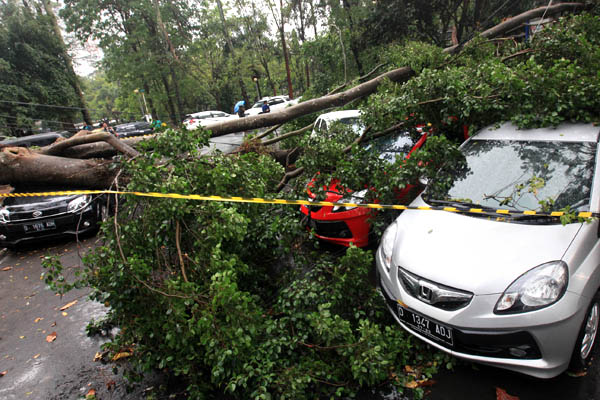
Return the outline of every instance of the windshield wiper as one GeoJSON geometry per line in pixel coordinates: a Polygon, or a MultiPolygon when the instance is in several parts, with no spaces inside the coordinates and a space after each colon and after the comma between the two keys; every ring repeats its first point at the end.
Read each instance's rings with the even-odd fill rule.
{"type": "Polygon", "coordinates": [[[485,211],[494,211],[494,212],[498,209],[496,208],[482,205],[469,202],[453,200],[443,200],[427,198],[425,201],[434,204],[439,205],[450,206],[454,207],[458,209],[470,209],[472,208],[477,209],[481,209],[485,211]]]}

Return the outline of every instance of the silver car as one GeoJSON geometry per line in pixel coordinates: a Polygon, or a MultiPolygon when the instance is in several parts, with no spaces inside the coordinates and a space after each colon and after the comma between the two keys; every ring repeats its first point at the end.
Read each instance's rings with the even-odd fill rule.
{"type": "Polygon", "coordinates": [[[563,124],[556,128],[520,130],[510,124],[486,128],[460,146],[466,161],[466,168],[457,168],[442,189],[431,184],[411,205],[416,206],[436,206],[434,211],[406,210],[386,229],[376,255],[379,284],[392,314],[404,329],[433,346],[461,358],[512,370],[542,378],[553,378],[571,366],[581,370],[591,358],[591,352],[598,330],[600,306],[600,265],[599,222],[597,218],[582,222],[577,220],[564,224],[550,213],[567,207],[578,212],[598,213],[600,209],[599,137],[600,127],[581,124],[563,124]]]}

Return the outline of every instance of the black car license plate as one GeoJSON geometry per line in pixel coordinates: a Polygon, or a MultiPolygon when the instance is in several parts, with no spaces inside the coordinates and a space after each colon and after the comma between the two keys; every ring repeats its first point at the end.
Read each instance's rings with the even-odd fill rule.
{"type": "Polygon", "coordinates": [[[54,220],[47,220],[49,221],[45,221],[37,223],[32,224],[24,225],[24,231],[27,232],[32,232],[43,231],[57,228],[54,220]]]}
{"type": "Polygon", "coordinates": [[[397,309],[399,318],[410,327],[417,332],[435,341],[440,342],[448,346],[453,346],[453,329],[414,312],[398,304],[397,309]]]}

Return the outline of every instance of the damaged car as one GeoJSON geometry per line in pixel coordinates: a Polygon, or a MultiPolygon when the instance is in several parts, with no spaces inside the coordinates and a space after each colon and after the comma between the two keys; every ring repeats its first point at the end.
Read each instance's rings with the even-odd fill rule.
{"type": "Polygon", "coordinates": [[[434,208],[426,211],[414,209],[404,211],[385,231],[376,254],[378,284],[391,313],[402,328],[431,345],[460,358],[503,368],[541,378],[552,378],[569,368],[581,370],[592,360],[600,319],[600,223],[597,216],[600,211],[600,174],[599,145],[600,127],[589,124],[564,123],[555,128],[520,129],[509,123],[484,129],[460,146],[466,165],[436,179],[429,182],[424,192],[411,203],[413,207],[434,208]]]}

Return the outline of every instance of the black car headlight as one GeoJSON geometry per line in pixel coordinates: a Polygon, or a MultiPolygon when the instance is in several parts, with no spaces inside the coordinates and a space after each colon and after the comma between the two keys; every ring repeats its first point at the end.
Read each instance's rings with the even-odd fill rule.
{"type": "Polygon", "coordinates": [[[89,195],[83,195],[77,197],[69,202],[67,207],[67,211],[75,213],[85,208],[90,204],[91,200],[91,196],[89,195]]]}
{"type": "Polygon", "coordinates": [[[518,313],[536,310],[543,308],[555,303],[562,297],[566,290],[568,283],[568,268],[566,263],[562,261],[553,261],[538,266],[525,273],[515,280],[504,292],[498,301],[494,309],[494,313],[501,314],[518,313]]]}

